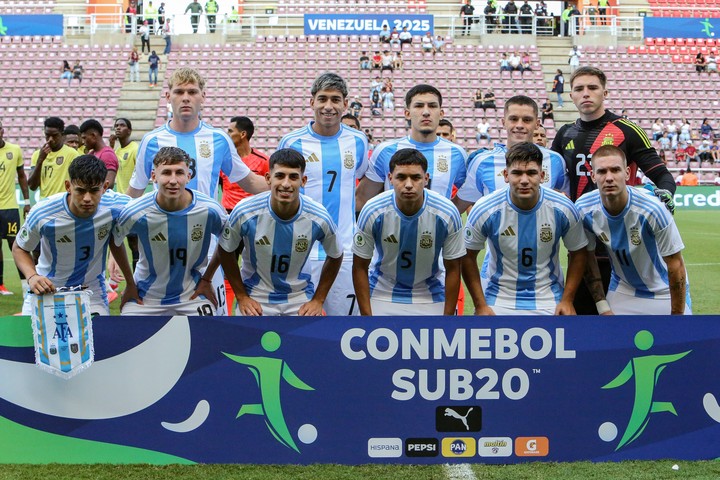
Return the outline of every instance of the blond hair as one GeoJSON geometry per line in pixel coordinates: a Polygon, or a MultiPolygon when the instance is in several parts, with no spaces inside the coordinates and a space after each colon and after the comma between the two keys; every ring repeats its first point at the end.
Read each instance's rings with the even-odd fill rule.
{"type": "Polygon", "coordinates": [[[168,81],[168,86],[171,90],[174,85],[180,85],[189,83],[193,83],[197,85],[201,91],[204,91],[206,80],[197,70],[187,67],[183,67],[175,70],[169,78],[168,81]]]}

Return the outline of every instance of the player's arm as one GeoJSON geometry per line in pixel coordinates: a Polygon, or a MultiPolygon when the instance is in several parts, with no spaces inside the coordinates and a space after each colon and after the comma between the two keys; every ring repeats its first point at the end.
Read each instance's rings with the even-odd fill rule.
{"type": "Polygon", "coordinates": [[[555,315],[575,315],[576,311],[573,305],[573,301],[584,273],[588,254],[587,249],[584,247],[578,250],[569,252],[569,256],[567,274],[564,290],[560,301],[556,307],[555,315]]]}
{"type": "Polygon", "coordinates": [[[222,246],[218,246],[217,250],[219,253],[221,265],[226,278],[229,282],[238,302],[238,308],[241,315],[252,316],[262,316],[262,306],[248,295],[242,282],[238,264],[234,252],[228,252],[222,246]]]}
{"type": "Polygon", "coordinates": [[[52,293],[56,290],[55,286],[51,280],[44,276],[39,274],[36,270],[34,261],[31,253],[21,248],[16,241],[12,248],[12,254],[17,267],[23,274],[27,280],[30,291],[39,295],[48,293],[52,293]]]}
{"type": "Polygon", "coordinates": [[[212,279],[220,263],[220,256],[219,252],[220,248],[217,248],[213,254],[209,263],[205,271],[198,282],[198,283],[193,294],[190,298],[190,300],[197,298],[201,295],[211,302],[216,309],[217,307],[217,300],[212,283],[212,279]]]}
{"type": "Polygon", "coordinates": [[[455,195],[451,200],[461,214],[465,213],[468,209],[474,205],[474,203],[462,199],[457,195],[455,195]]]}
{"type": "Polygon", "coordinates": [[[681,252],[663,257],[668,269],[668,280],[671,298],[671,315],[680,315],[684,314],[686,297],[686,271],[683,258],[681,252]]]}
{"type": "Polygon", "coordinates": [[[138,304],[143,304],[142,300],[139,295],[133,276],[132,268],[131,268],[124,245],[121,241],[118,246],[112,238],[109,243],[109,247],[112,257],[112,258],[122,273],[126,282],[126,286],[121,298],[120,307],[121,312],[123,307],[128,301],[134,301],[138,304]]]}
{"type": "Polygon", "coordinates": [[[331,287],[335,280],[342,265],[343,256],[341,254],[340,257],[334,258],[327,256],[322,267],[320,278],[313,298],[308,302],[302,305],[298,312],[299,316],[323,316],[323,305],[331,287]]]}
{"type": "Polygon", "coordinates": [[[601,275],[595,254],[594,243],[592,247],[588,246],[584,278],[585,284],[596,304],[599,315],[614,315],[606,299],[601,275]]]}
{"type": "Polygon", "coordinates": [[[23,197],[26,202],[23,208],[24,217],[26,217],[30,210],[29,199],[30,199],[28,185],[28,180],[24,170],[24,166],[19,166],[21,167],[17,167],[17,176],[18,184],[22,193],[23,197]]]}
{"type": "Polygon", "coordinates": [[[459,293],[459,289],[462,288],[461,281],[462,262],[463,257],[455,259],[444,259],[443,262],[446,270],[445,283],[445,294],[444,315],[449,316],[455,315],[459,293]]]}
{"type": "Polygon", "coordinates": [[[477,263],[477,258],[480,251],[468,249],[466,255],[462,259],[462,275],[473,302],[475,308],[474,315],[495,315],[494,311],[487,304],[482,288],[479,271],[477,263]]]}
{"type": "Polygon", "coordinates": [[[368,200],[369,200],[383,191],[384,187],[384,183],[374,181],[365,176],[360,181],[356,189],[355,198],[356,205],[355,206],[356,212],[360,212],[368,200]]]}
{"type": "Polygon", "coordinates": [[[254,194],[260,193],[268,190],[269,186],[267,182],[264,177],[258,175],[251,171],[250,174],[245,177],[237,183],[242,189],[249,193],[254,194]]]}
{"type": "Polygon", "coordinates": [[[42,170],[42,165],[47,156],[51,151],[51,149],[48,143],[45,143],[41,148],[38,153],[36,164],[31,171],[28,181],[29,188],[33,190],[37,190],[40,186],[42,170]]]}
{"type": "Polygon", "coordinates": [[[362,316],[372,316],[372,311],[370,299],[370,292],[368,271],[371,260],[371,258],[365,259],[355,254],[353,257],[352,276],[354,289],[359,310],[362,316]]]}
{"type": "Polygon", "coordinates": [[[117,171],[108,169],[106,174],[106,178],[105,180],[108,185],[107,189],[112,189],[114,188],[117,171]]]}

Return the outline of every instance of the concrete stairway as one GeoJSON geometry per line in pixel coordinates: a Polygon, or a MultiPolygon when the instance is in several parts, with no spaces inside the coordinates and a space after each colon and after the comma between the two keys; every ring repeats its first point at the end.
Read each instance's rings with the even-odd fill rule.
{"type": "MultiPolygon", "coordinates": [[[[572,41],[570,37],[537,37],[538,45],[538,49],[543,69],[544,82],[548,93],[548,98],[554,103],[554,111],[555,125],[556,129],[565,124],[573,122],[577,117],[577,112],[569,97],[569,86],[570,72],[568,62],[568,54],[572,47],[572,41]],[[563,100],[565,104],[563,109],[559,109],[556,101],[557,97],[555,93],[551,91],[553,82],[557,69],[561,70],[565,79],[565,92],[563,95],[563,100]]],[[[541,103],[545,99],[539,99],[541,103]]]]}

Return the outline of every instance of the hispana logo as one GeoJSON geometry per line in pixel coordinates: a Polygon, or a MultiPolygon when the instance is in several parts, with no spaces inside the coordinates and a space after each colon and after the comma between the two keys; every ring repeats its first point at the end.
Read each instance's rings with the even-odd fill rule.
{"type": "Polygon", "coordinates": [[[374,458],[396,458],[402,456],[402,440],[399,438],[370,438],[368,441],[368,456],[374,458]]]}

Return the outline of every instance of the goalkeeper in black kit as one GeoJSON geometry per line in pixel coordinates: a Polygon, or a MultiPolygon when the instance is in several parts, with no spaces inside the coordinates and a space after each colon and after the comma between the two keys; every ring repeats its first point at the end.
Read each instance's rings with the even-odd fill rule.
{"type": "MultiPolygon", "coordinates": [[[[608,94],[606,87],[607,77],[600,69],[590,66],[585,66],[577,69],[570,78],[570,97],[578,110],[580,118],[572,124],[564,125],[557,133],[552,144],[552,149],[562,155],[567,165],[571,199],[575,201],[584,194],[597,188],[591,178],[591,154],[604,145],[615,145],[625,152],[630,170],[630,178],[627,185],[635,185],[637,181],[636,173],[638,168],[655,184],[654,194],[662,200],[670,211],[674,212],[673,197],[676,187],[673,177],[657,154],[646,134],[641,128],[632,122],[607,110],[603,104],[608,94]]],[[[595,315],[603,312],[605,305],[599,295],[593,294],[583,282],[576,295],[574,305],[578,315],[595,315]]],[[[586,278],[601,275],[605,292],[608,288],[611,270],[608,253],[598,241],[599,248],[595,251],[600,271],[586,273],[586,278]]]]}

